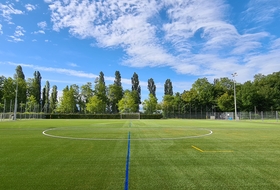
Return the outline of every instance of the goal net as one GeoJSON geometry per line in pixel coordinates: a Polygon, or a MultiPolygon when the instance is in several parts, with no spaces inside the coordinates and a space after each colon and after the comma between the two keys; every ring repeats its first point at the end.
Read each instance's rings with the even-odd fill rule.
{"type": "Polygon", "coordinates": [[[121,113],[120,115],[120,119],[140,119],[140,113],[121,113]]]}

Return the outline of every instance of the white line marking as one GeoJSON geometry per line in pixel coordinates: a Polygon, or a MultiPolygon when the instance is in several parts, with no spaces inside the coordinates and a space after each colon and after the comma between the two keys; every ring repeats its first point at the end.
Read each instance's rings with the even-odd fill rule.
{"type": "MultiPolygon", "coordinates": [[[[53,129],[48,129],[43,131],[42,134],[49,137],[56,138],[64,139],[79,140],[84,140],[101,141],[127,141],[127,139],[111,139],[93,138],[88,138],[74,137],[60,136],[48,134],[47,132],[52,130],[56,130],[56,128],[51,128],[53,129]]],[[[146,138],[140,139],[142,138],[136,139],[132,139],[132,138],[129,140],[137,141],[135,140],[142,141],[147,141],[164,140],[174,140],[183,139],[194,138],[198,138],[208,136],[214,133],[212,132],[214,131],[207,129],[196,129],[199,130],[207,130],[209,133],[201,135],[193,136],[180,137],[174,138],[146,138]]]]}

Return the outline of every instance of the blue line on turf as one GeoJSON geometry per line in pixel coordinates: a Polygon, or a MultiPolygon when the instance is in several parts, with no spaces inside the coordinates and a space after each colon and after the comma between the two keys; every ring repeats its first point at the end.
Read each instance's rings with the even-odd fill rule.
{"type": "Polygon", "coordinates": [[[128,134],[128,143],[127,154],[126,165],[126,169],[125,184],[124,189],[127,190],[128,190],[129,175],[129,167],[130,153],[130,131],[128,134]]]}

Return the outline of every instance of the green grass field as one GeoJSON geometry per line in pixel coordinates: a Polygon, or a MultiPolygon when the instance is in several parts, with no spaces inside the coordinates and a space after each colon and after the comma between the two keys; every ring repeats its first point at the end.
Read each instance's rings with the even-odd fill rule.
{"type": "Polygon", "coordinates": [[[29,189],[125,189],[125,180],[128,179],[128,189],[237,189],[280,189],[280,123],[229,121],[199,120],[176,120],[28,120],[0,122],[0,189],[29,189]],[[127,156],[129,151],[129,163],[127,156]]]}

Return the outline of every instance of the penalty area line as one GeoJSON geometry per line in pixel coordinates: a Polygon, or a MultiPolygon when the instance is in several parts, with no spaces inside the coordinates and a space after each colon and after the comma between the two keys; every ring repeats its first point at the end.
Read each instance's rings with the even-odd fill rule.
{"type": "Polygon", "coordinates": [[[201,152],[214,152],[212,153],[219,152],[233,152],[235,151],[229,150],[224,150],[210,151],[206,151],[199,148],[193,145],[192,144],[192,148],[193,148],[201,152]]]}
{"type": "Polygon", "coordinates": [[[205,152],[204,151],[197,147],[192,145],[192,149],[193,148],[201,152],[205,152]]]}

